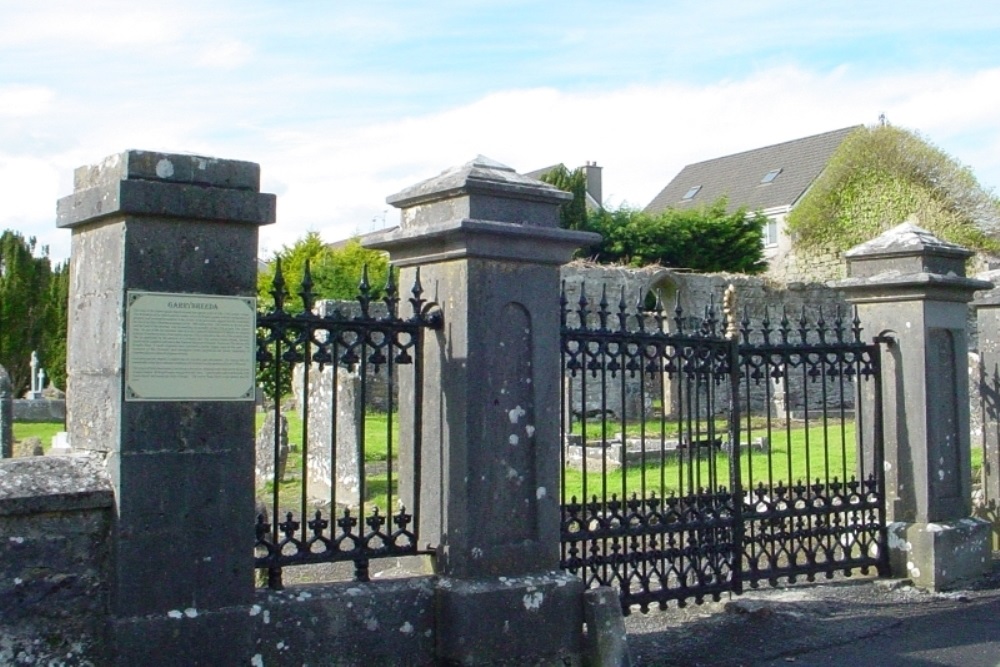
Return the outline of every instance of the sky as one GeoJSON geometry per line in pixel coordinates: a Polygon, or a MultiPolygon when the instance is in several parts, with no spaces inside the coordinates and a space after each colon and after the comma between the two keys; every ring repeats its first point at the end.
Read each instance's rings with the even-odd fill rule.
{"type": "Polygon", "coordinates": [[[684,165],[843,127],[876,123],[881,113],[893,124],[915,131],[971,169],[986,189],[1000,188],[1000,2],[907,0],[807,2],[801,0],[509,1],[472,0],[329,2],[241,0],[104,1],[0,0],[0,227],[36,237],[56,261],[70,256],[70,231],[55,227],[56,200],[72,193],[72,170],[130,148],[254,161],[261,165],[262,191],[277,194],[277,223],[261,229],[262,258],[314,230],[330,242],[398,223],[399,212],[384,201],[396,192],[482,154],[524,173],[561,162],[572,168],[592,160],[602,167],[605,205],[644,207],[684,165]]]}

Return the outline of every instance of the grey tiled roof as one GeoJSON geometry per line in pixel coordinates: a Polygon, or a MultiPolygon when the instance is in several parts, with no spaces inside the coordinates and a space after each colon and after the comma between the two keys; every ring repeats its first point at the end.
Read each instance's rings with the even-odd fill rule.
{"type": "Polygon", "coordinates": [[[558,163],[544,168],[538,169],[528,172],[524,173],[523,175],[540,180],[543,176],[556,169],[560,167],[566,168],[564,163],[558,163]]]}
{"type": "Polygon", "coordinates": [[[644,210],[651,213],[656,213],[670,207],[679,209],[703,206],[714,202],[724,195],[728,196],[730,213],[741,206],[754,210],[794,205],[824,169],[833,153],[850,133],[862,127],[858,125],[753,150],[688,165],[660,192],[644,210]],[[761,184],[762,178],[773,169],[782,169],[781,173],[769,184],[761,184]],[[682,197],[694,186],[702,186],[692,200],[682,201],[682,197]]]}

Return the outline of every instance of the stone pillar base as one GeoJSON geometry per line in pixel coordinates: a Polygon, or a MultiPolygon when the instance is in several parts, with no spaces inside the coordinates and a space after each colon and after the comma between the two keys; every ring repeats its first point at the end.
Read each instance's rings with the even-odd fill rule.
{"type": "Polygon", "coordinates": [[[112,646],[112,665],[119,667],[130,667],[138,665],[161,667],[205,665],[215,667],[235,667],[246,665],[252,654],[252,620],[249,606],[207,611],[191,608],[151,616],[113,619],[110,625],[110,638],[112,646]]]}
{"type": "Polygon", "coordinates": [[[991,566],[991,524],[979,518],[969,518],[956,521],[941,523],[918,523],[894,522],[887,527],[891,573],[894,577],[911,579],[917,587],[933,590],[944,590],[957,587],[985,574],[991,566]]]}
{"type": "Polygon", "coordinates": [[[564,572],[553,572],[534,576],[469,579],[440,578],[436,592],[437,626],[437,653],[440,663],[450,665],[565,665],[578,666],[582,664],[582,634],[584,619],[583,599],[584,585],[579,578],[564,572]]]}

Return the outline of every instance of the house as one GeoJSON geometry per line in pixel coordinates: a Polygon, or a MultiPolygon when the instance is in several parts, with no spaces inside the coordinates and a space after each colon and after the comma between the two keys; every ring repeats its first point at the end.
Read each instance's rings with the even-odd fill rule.
{"type": "Polygon", "coordinates": [[[771,275],[786,277],[786,266],[791,258],[791,240],[784,231],[784,222],[787,215],[802,198],[824,169],[834,153],[848,135],[864,126],[857,125],[688,165],[645,207],[644,212],[656,214],[668,208],[680,209],[705,206],[724,196],[728,197],[728,209],[730,213],[741,207],[762,212],[768,219],[763,236],[765,254],[771,275]]]}

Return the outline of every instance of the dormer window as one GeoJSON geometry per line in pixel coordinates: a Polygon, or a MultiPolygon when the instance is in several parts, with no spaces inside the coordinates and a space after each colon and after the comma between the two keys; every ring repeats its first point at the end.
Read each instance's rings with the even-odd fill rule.
{"type": "Polygon", "coordinates": [[[773,169],[766,173],[762,179],[761,178],[760,184],[768,184],[774,181],[777,176],[782,172],[782,168],[773,169]]]}
{"type": "Polygon", "coordinates": [[[691,187],[684,195],[680,201],[688,201],[693,199],[703,186],[697,185],[691,187]]]}

